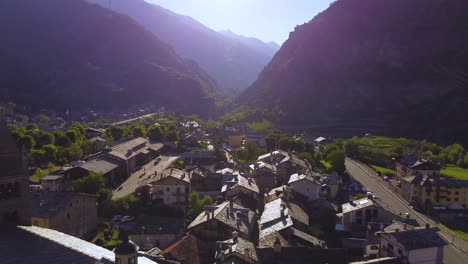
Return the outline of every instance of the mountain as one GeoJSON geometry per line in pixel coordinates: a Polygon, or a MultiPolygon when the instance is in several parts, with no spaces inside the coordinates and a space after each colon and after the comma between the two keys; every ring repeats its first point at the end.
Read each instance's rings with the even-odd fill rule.
{"type": "Polygon", "coordinates": [[[285,127],[306,129],[319,133],[326,133],[341,136],[361,135],[367,132],[429,139],[446,142],[467,141],[465,132],[468,127],[468,103],[468,15],[468,0],[338,0],[327,9],[307,23],[296,28],[256,81],[239,97],[238,102],[251,107],[286,113],[285,117],[277,121],[285,127]]]}
{"type": "Polygon", "coordinates": [[[247,37],[242,35],[238,35],[229,30],[221,30],[223,31],[218,31],[218,32],[234,41],[237,41],[244,45],[245,45],[253,49],[257,50],[257,52],[264,54],[268,56],[273,57],[275,54],[280,48],[280,47],[277,43],[273,42],[264,42],[261,40],[257,38],[251,37],[247,37]]]}
{"type": "Polygon", "coordinates": [[[258,75],[271,59],[273,54],[270,52],[266,53],[236,40],[226,36],[207,27],[190,17],[176,14],[157,5],[148,3],[143,0],[86,0],[127,15],[146,27],[162,40],[173,46],[177,53],[184,57],[194,60],[212,76],[216,79],[221,86],[226,89],[232,91],[238,91],[243,90],[255,81],[258,75]]]}
{"type": "Polygon", "coordinates": [[[118,110],[150,103],[174,110],[203,114],[212,113],[215,106],[215,98],[220,92],[215,82],[193,62],[187,62],[180,58],[172,48],[136,22],[126,16],[112,12],[102,7],[79,0],[17,0],[0,2],[0,35],[4,36],[0,49],[0,101],[12,101],[32,111],[42,108],[53,108],[60,111],[71,110],[97,109],[118,110]]]}

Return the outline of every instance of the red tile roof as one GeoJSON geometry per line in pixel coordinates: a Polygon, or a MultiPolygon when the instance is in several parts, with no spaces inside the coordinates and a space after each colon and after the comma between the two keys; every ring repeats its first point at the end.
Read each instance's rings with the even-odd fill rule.
{"type": "Polygon", "coordinates": [[[215,256],[210,256],[210,251],[208,245],[203,242],[196,237],[190,234],[188,234],[161,252],[160,255],[163,255],[166,259],[171,260],[175,260],[179,261],[184,260],[188,263],[198,264],[209,263],[209,260],[215,256]]]}

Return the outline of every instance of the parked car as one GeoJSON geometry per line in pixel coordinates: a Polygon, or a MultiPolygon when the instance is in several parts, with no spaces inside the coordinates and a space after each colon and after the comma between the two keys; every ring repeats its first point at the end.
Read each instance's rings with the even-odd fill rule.
{"type": "Polygon", "coordinates": [[[115,215],[113,218],[114,223],[115,222],[118,222],[122,220],[122,216],[120,215],[115,215]]]}
{"type": "Polygon", "coordinates": [[[123,216],[121,220],[121,222],[125,223],[126,222],[130,222],[135,220],[135,217],[131,216],[126,215],[128,216],[123,216]]]}

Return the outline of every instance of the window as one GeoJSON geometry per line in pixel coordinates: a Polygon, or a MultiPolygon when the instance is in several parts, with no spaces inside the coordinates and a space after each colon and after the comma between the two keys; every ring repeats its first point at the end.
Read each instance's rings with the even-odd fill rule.
{"type": "Polygon", "coordinates": [[[168,192],[170,192],[170,187],[167,187],[166,190],[168,192]]]}
{"type": "Polygon", "coordinates": [[[181,188],[179,187],[178,186],[176,190],[178,194],[179,193],[180,193],[181,188]]]}
{"type": "Polygon", "coordinates": [[[459,201],[459,198],[454,198],[454,201],[459,201]]]}
{"type": "Polygon", "coordinates": [[[369,248],[372,250],[378,250],[379,248],[379,246],[377,245],[373,245],[369,248]]]}
{"type": "Polygon", "coordinates": [[[449,203],[451,200],[451,198],[446,198],[446,199],[449,203]]]}
{"type": "Polygon", "coordinates": [[[128,264],[135,264],[135,256],[131,257],[128,259],[128,264]]]}
{"type": "Polygon", "coordinates": [[[38,220],[34,220],[33,223],[34,226],[39,226],[39,221],[38,220]]]}
{"type": "Polygon", "coordinates": [[[449,191],[446,193],[449,195],[451,195],[451,192],[449,191]]]}
{"type": "Polygon", "coordinates": [[[458,195],[460,193],[457,191],[453,194],[458,195]]]}
{"type": "Polygon", "coordinates": [[[394,247],[393,246],[392,244],[388,244],[388,250],[393,252],[394,247]]]}
{"type": "Polygon", "coordinates": [[[70,219],[70,213],[67,213],[67,219],[70,219]]]}

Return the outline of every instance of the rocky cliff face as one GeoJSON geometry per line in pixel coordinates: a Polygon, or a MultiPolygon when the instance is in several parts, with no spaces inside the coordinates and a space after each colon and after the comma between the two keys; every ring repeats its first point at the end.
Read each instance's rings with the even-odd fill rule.
{"type": "Polygon", "coordinates": [[[468,15],[468,2],[461,0],[446,1],[436,0],[338,0],[325,11],[304,25],[298,26],[257,80],[239,99],[239,103],[246,103],[253,107],[268,108],[278,106],[289,114],[281,121],[284,125],[327,127],[345,131],[349,129],[355,132],[372,132],[421,138],[442,139],[448,141],[461,140],[468,119],[464,115],[468,108],[463,102],[468,98],[468,15]]]}
{"type": "Polygon", "coordinates": [[[52,108],[60,111],[92,108],[109,110],[135,106],[146,103],[150,103],[171,109],[202,114],[212,113],[214,108],[214,99],[219,91],[215,82],[197,66],[180,58],[170,46],[161,41],[149,31],[126,16],[112,12],[104,8],[79,0],[19,0],[17,1],[1,1],[0,6],[0,35],[4,36],[0,48],[0,101],[12,101],[28,110],[43,108],[52,108]]]}

